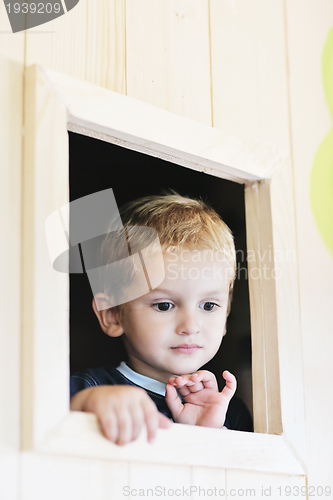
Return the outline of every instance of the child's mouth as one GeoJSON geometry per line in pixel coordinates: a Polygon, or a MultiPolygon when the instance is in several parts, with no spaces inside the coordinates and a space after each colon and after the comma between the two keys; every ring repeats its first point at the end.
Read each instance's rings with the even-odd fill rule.
{"type": "Polygon", "coordinates": [[[201,346],[196,344],[183,344],[173,347],[170,348],[178,353],[189,354],[196,352],[199,348],[200,350],[201,346]]]}

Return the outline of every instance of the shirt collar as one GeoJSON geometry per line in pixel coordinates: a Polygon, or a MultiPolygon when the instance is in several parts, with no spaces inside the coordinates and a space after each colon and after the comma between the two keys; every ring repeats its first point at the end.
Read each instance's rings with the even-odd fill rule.
{"type": "Polygon", "coordinates": [[[116,369],[129,380],[135,384],[145,389],[158,394],[165,396],[165,389],[166,385],[164,383],[138,373],[133,370],[123,361],[116,369]]]}

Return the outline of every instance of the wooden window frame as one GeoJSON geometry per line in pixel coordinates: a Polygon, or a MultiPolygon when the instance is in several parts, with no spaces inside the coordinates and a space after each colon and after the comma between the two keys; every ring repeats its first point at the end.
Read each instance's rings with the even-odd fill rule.
{"type": "Polygon", "coordinates": [[[22,296],[22,448],[40,452],[118,460],[205,466],[302,475],[306,474],[305,435],[302,366],[293,190],[291,166],[289,158],[269,149],[128,97],[40,66],[32,66],[26,71],[23,203],[22,296]],[[48,215],[69,201],[69,166],[68,130],[112,143],[222,178],[245,184],[247,247],[252,256],[248,263],[251,313],[253,394],[255,433],[220,430],[175,424],[168,430],[160,430],[154,445],[146,443],[144,435],[125,447],[119,447],[102,437],[95,415],[69,411],[69,276],[52,270],[47,250],[44,227],[48,215]],[[278,273],[277,279],[272,278],[272,272],[278,273]],[[264,265],[270,278],[264,276],[264,265]],[[259,275],[252,279],[251,271],[259,275]]]}

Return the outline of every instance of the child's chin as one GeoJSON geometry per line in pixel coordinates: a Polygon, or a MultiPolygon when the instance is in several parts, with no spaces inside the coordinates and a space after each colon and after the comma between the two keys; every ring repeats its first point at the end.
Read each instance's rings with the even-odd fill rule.
{"type": "Polygon", "coordinates": [[[177,372],[174,373],[179,376],[190,374],[198,371],[201,365],[199,366],[196,364],[189,364],[185,366],[184,365],[180,371],[178,366],[177,368],[177,372]]]}

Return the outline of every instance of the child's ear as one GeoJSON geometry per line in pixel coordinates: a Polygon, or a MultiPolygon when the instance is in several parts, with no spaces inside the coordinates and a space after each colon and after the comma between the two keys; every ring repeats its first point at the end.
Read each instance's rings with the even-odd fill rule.
{"type": "Polygon", "coordinates": [[[92,303],[93,309],[99,321],[101,327],[104,332],[108,335],[112,337],[118,337],[122,335],[124,331],[120,321],[119,308],[120,307],[116,306],[111,307],[110,301],[106,294],[99,293],[94,296],[92,303]]]}

